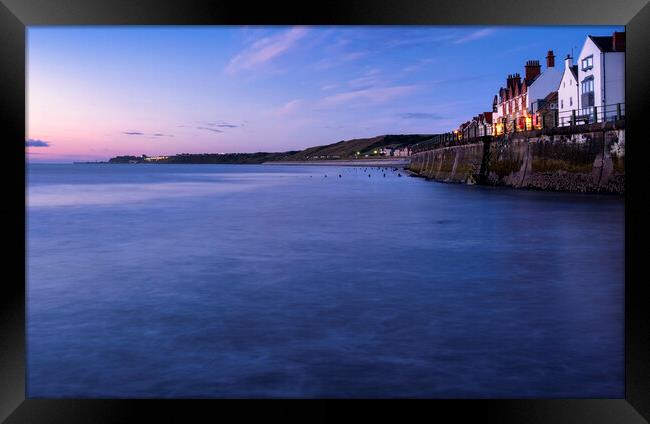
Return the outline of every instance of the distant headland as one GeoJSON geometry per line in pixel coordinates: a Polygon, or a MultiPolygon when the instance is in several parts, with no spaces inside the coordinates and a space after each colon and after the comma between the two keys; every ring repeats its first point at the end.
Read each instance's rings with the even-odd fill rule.
{"type": "Polygon", "coordinates": [[[271,152],[241,153],[226,153],[222,154],[214,153],[182,153],[170,156],[135,156],[127,155],[110,158],[107,162],[76,162],[74,163],[92,164],[96,163],[123,164],[153,163],[160,164],[256,164],[280,162],[289,163],[311,163],[320,161],[380,160],[406,158],[411,155],[411,146],[432,138],[434,134],[404,134],[400,135],[381,135],[376,137],[345,140],[326,145],[311,147],[301,151],[271,152]]]}

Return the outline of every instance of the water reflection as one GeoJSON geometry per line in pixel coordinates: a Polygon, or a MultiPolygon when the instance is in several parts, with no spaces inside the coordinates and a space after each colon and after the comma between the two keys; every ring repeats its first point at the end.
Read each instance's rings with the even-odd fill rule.
{"type": "Polygon", "coordinates": [[[617,198],[529,192],[440,184],[398,176],[391,170],[322,167],[181,165],[155,166],[31,165],[28,176],[28,394],[37,397],[623,397],[623,202],[617,198]]]}

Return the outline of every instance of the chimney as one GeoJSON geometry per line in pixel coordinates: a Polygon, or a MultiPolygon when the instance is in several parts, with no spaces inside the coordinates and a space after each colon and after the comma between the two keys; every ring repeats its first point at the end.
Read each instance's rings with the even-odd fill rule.
{"type": "Polygon", "coordinates": [[[612,46],[614,51],[620,52],[625,51],[625,32],[614,32],[613,34],[612,41],[613,45],[612,46]]]}
{"type": "Polygon", "coordinates": [[[539,61],[535,60],[530,60],[526,62],[525,69],[525,78],[528,82],[532,80],[540,74],[541,68],[539,61]]]}
{"type": "Polygon", "coordinates": [[[571,56],[572,55],[567,54],[566,58],[565,59],[565,67],[566,69],[570,69],[573,64],[573,60],[571,56]]]}
{"type": "Polygon", "coordinates": [[[554,66],[554,61],[555,57],[552,50],[549,50],[547,54],[546,61],[547,59],[547,68],[553,68],[554,66]]]}

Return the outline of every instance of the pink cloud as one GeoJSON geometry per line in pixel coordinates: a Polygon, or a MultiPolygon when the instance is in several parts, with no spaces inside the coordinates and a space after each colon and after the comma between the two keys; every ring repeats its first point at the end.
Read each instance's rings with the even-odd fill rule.
{"type": "Polygon", "coordinates": [[[281,34],[269,37],[262,38],[254,43],[249,47],[231,59],[226,68],[226,73],[232,74],[242,70],[249,70],[264,64],[285,53],[299,40],[305,36],[308,32],[308,28],[304,27],[294,27],[289,30],[281,34]]]}
{"type": "Polygon", "coordinates": [[[287,103],[275,111],[274,113],[279,116],[285,116],[293,113],[299,109],[302,104],[302,100],[296,99],[287,103]]]}

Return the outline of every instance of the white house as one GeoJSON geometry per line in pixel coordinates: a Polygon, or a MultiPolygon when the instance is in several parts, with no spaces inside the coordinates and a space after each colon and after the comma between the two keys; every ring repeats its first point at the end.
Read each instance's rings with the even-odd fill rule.
{"type": "Polygon", "coordinates": [[[615,119],[619,111],[619,103],[623,107],[625,100],[625,32],[614,32],[612,36],[588,36],[581,50],[578,61],[578,81],[580,85],[580,106],[581,114],[588,116],[593,120],[593,116],[597,114],[598,120],[607,119],[615,119]]]}
{"type": "Polygon", "coordinates": [[[144,157],[144,161],[149,162],[154,162],[164,160],[166,160],[170,157],[168,156],[154,156],[152,157],[144,157]]]}
{"type": "Polygon", "coordinates": [[[492,135],[493,132],[492,127],[493,112],[485,112],[478,115],[478,136],[492,135]]]}
{"type": "Polygon", "coordinates": [[[573,64],[573,58],[569,55],[566,56],[563,75],[558,88],[558,103],[557,107],[558,111],[558,122],[559,126],[563,126],[570,125],[574,109],[577,115],[580,107],[579,102],[578,68],[578,66],[573,64]]]}
{"type": "Polygon", "coordinates": [[[394,156],[401,157],[406,157],[410,156],[410,147],[406,146],[394,150],[394,156]]]}
{"type": "Polygon", "coordinates": [[[532,104],[537,101],[544,99],[552,92],[556,91],[562,78],[563,72],[555,67],[555,57],[552,50],[549,50],[546,58],[547,68],[537,76],[527,88],[526,104],[526,108],[530,114],[537,112],[532,108],[532,104]]]}

